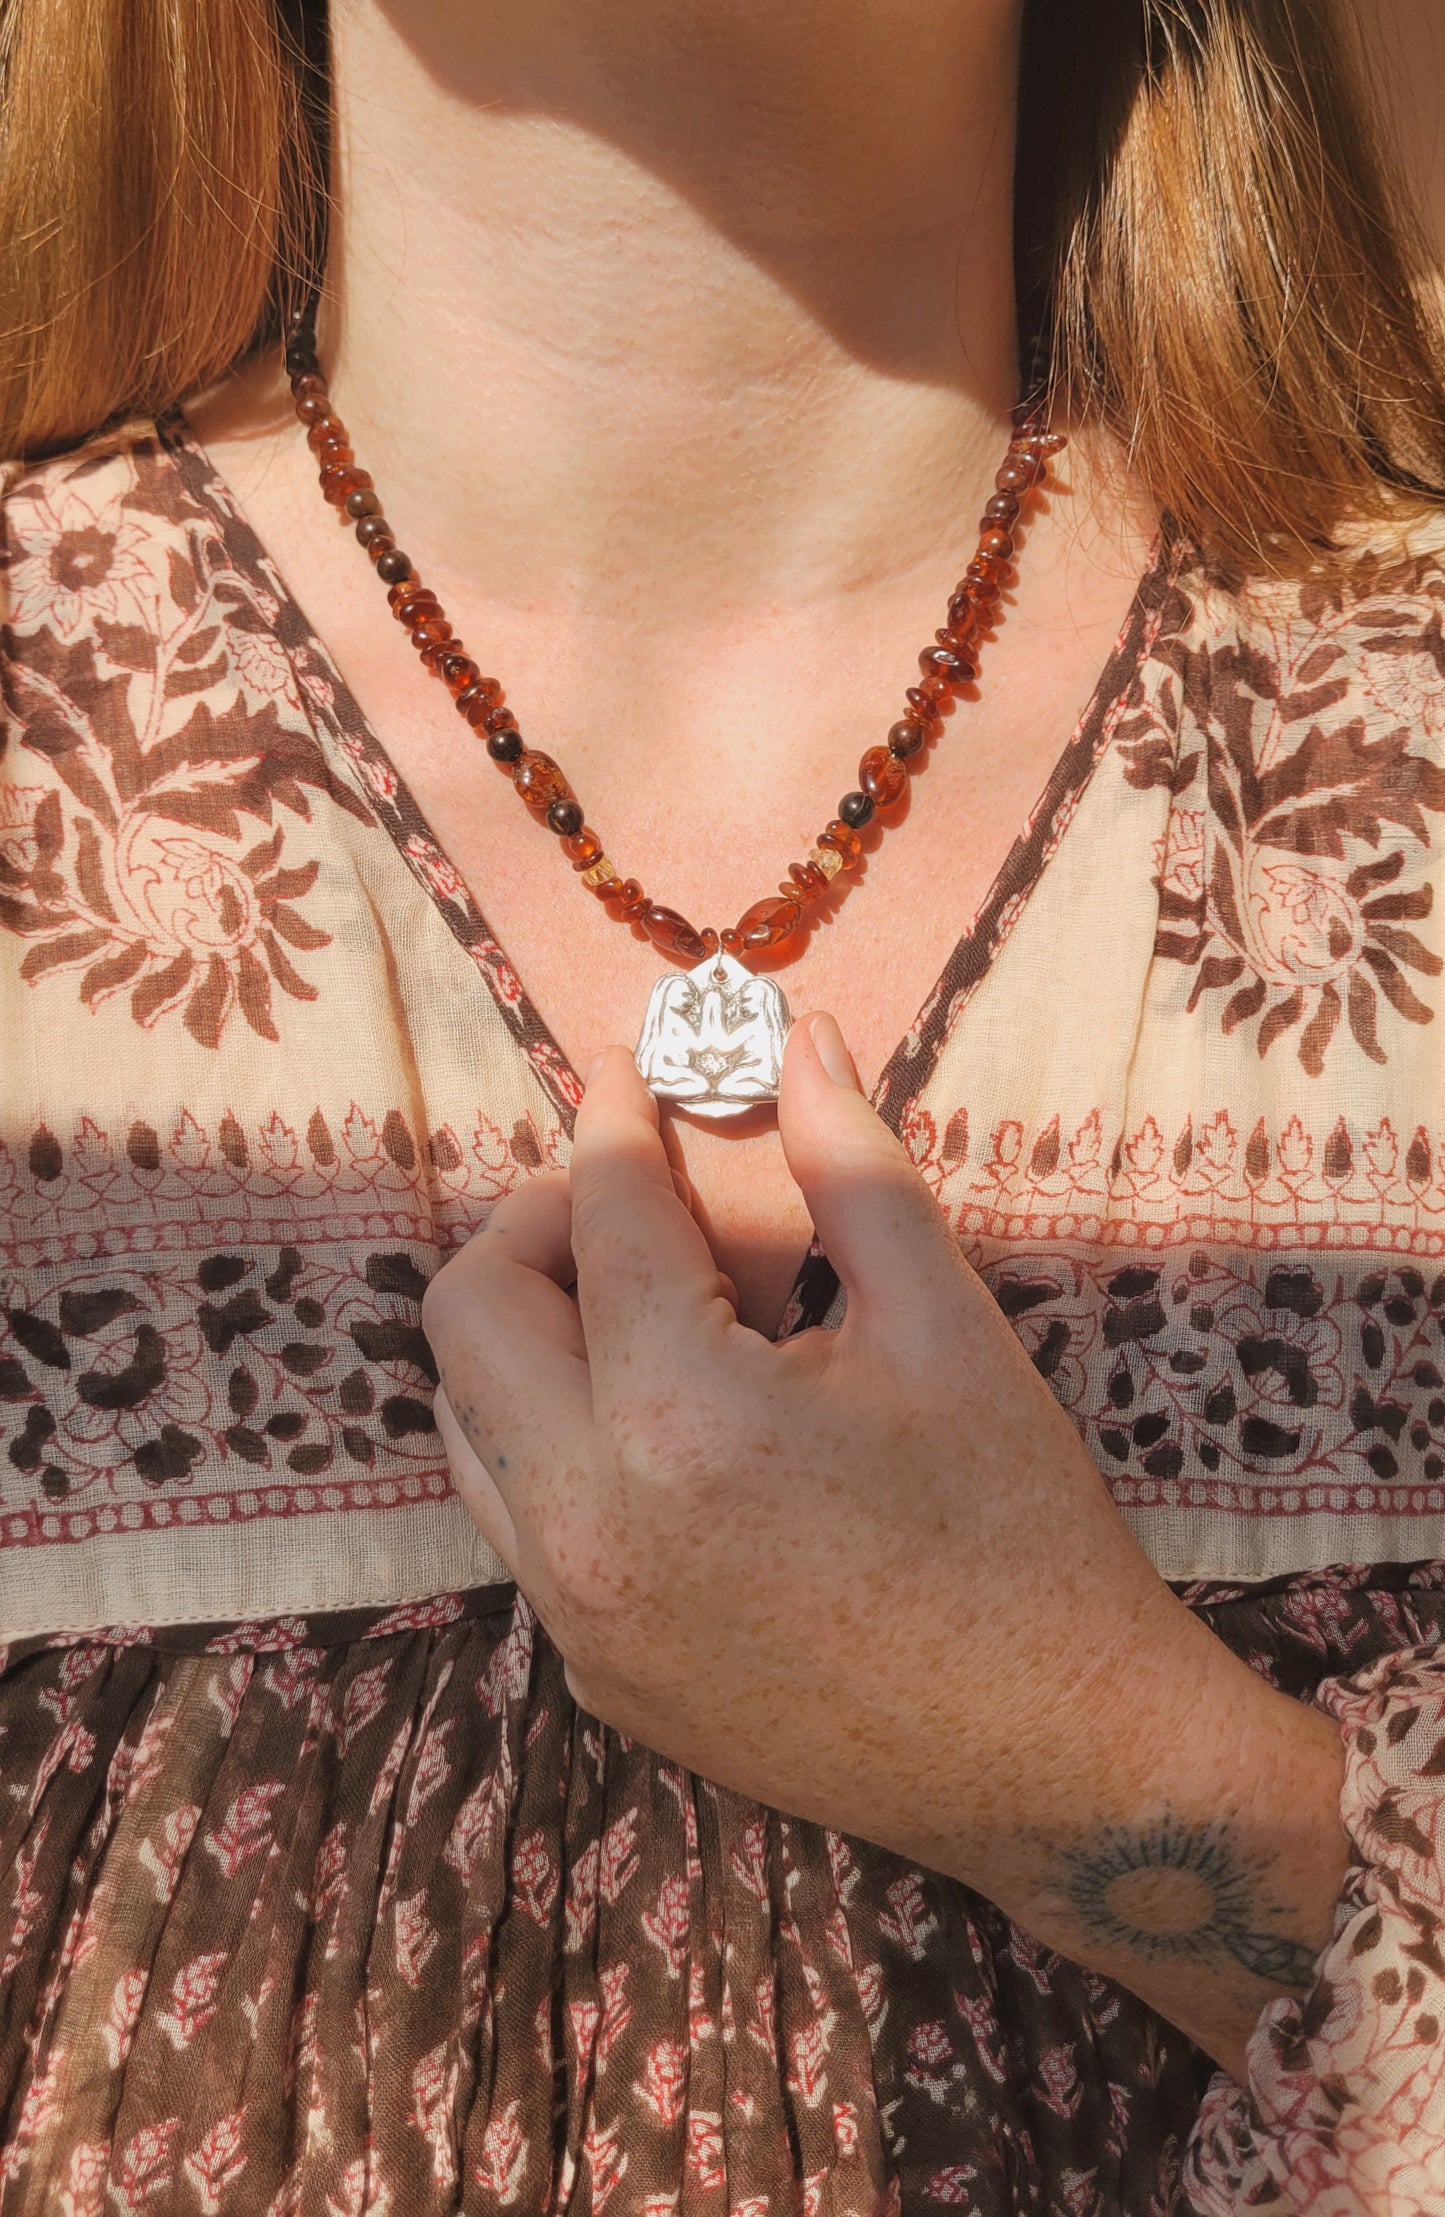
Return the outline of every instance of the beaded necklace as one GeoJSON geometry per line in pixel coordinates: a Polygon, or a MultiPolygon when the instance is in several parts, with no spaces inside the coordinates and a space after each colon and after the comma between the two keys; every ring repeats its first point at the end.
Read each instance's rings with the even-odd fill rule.
{"type": "Polygon", "coordinates": [[[790,1012],[776,980],[750,971],[747,961],[790,938],[839,874],[854,869],[862,855],[861,831],[876,817],[886,824],[908,786],[910,764],[941,730],[944,711],[976,674],[980,638],[991,627],[1015,549],[1013,528],[1026,501],[1045,481],[1050,458],[1066,441],[1048,429],[1041,403],[1027,403],[1013,410],[1013,435],[983,515],[975,554],[948,603],[946,623],[919,656],[920,682],[907,688],[905,715],[860,760],[858,789],[846,794],[804,861],[792,863],[776,895],[757,901],[731,928],[697,930],[680,912],[651,900],[635,877],[623,877],[605,853],[557,761],[526,744],[501,686],[471,658],[408,555],[400,549],[369,474],[358,464],[346,427],[333,409],[316,354],[314,299],[290,318],[285,359],[296,409],[319,467],[321,491],[343,522],[351,522],[426,670],[445,684],[458,711],[538,819],[553,833],[581,882],[622,922],[639,925],[653,946],[693,966],[661,977],[653,988],[636,1053],[639,1068],[652,1093],[707,1119],[728,1117],[776,1099],[790,1012]]]}

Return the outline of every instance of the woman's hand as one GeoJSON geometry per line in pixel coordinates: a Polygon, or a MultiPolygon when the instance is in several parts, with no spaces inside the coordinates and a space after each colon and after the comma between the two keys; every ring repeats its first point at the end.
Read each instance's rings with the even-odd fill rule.
{"type": "Polygon", "coordinates": [[[1092,1462],[996,1305],[963,1259],[935,1200],[862,1096],[833,1020],[818,1016],[793,1029],[778,1110],[785,1154],[848,1296],[843,1326],[774,1344],[741,1326],[701,1231],[678,1193],[651,1102],[625,1049],[593,1065],[569,1175],[536,1180],[505,1201],[429,1291],[425,1321],[443,1370],[439,1414],[459,1489],[559,1645],[581,1705],[682,1763],[763,1801],[869,1838],[966,1879],[1068,1951],[1116,1971],[1223,2052],[1276,1986],[1301,1983],[1325,1938],[1344,1859],[1335,1815],[1340,1755],[1332,1726],[1267,1688],[1168,1593],[1120,1519],[1092,1462]],[[1157,1945],[1182,1919],[1211,1968],[1201,2003],[1181,2009],[1165,1969],[1192,1952],[1157,1945]],[[1250,1929],[1209,1938],[1211,1870],[1224,1857],[1234,1891],[1259,1895],[1250,1929]]]}

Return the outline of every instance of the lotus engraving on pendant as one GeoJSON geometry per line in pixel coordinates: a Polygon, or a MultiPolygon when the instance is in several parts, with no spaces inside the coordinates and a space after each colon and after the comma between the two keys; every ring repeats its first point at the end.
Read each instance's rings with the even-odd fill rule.
{"type": "Polygon", "coordinates": [[[661,978],[652,991],[635,1058],[652,1094],[702,1116],[725,1117],[776,1099],[790,1017],[783,991],[770,979],[753,975],[729,955],[709,955],[691,971],[661,978]]]}

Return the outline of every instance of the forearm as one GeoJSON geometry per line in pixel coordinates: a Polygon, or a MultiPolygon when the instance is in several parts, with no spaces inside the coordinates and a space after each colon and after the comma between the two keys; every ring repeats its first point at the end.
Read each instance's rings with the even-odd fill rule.
{"type": "Polygon", "coordinates": [[[1343,1761],[1338,1727],[1330,1718],[1269,1688],[1173,1599],[1172,1640],[1110,1674],[1089,1724],[1041,1760],[1021,1800],[1018,1831],[991,1842],[969,1879],[1047,1945],[1127,1985],[1242,2079],[1245,2045],[1265,2005],[1280,1993],[1305,1991],[1330,1932],[1349,1856],[1339,1811],[1343,1761]]]}

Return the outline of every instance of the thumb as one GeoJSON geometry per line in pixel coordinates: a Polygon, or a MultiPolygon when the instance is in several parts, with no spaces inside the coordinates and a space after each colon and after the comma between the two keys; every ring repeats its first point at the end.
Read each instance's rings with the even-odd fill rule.
{"type": "Polygon", "coordinates": [[[837,1023],[825,1012],[800,1018],[788,1035],[779,1096],[779,1128],[788,1168],[809,1206],[821,1244],[848,1293],[850,1312],[878,1323],[914,1317],[961,1281],[965,1269],[947,1220],[898,1140],[867,1102],[837,1023]]]}

